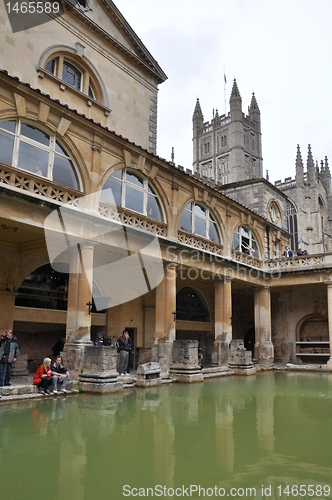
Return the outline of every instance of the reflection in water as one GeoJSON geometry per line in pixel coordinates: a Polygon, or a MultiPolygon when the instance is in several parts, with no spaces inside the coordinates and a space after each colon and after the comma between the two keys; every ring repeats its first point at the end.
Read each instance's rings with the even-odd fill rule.
{"type": "Polygon", "coordinates": [[[85,499],[122,498],[122,489],[125,484],[135,487],[153,487],[158,484],[173,487],[198,483],[203,487],[257,487],[257,498],[262,498],[261,487],[272,485],[272,498],[277,498],[276,486],[290,484],[329,484],[331,474],[330,457],[332,434],[332,398],[331,393],[332,375],[269,373],[246,378],[232,377],[207,381],[202,384],[175,384],[156,388],[127,391],[120,395],[104,396],[82,395],[75,397],[46,399],[0,406],[0,464],[2,472],[1,491],[2,497],[27,498],[27,490],[36,498],[48,492],[55,498],[85,499]]]}

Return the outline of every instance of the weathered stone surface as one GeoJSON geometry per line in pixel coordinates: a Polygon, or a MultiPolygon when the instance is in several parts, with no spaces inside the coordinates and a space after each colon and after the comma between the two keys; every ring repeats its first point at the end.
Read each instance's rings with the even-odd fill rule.
{"type": "Polygon", "coordinates": [[[203,381],[203,375],[198,364],[198,341],[194,340],[177,340],[173,342],[173,363],[171,368],[176,378],[180,382],[199,382],[203,381]]]}
{"type": "Polygon", "coordinates": [[[123,390],[123,383],[118,381],[118,372],[116,371],[117,351],[115,347],[105,347],[85,346],[84,351],[83,370],[80,379],[79,386],[83,392],[108,393],[119,392],[123,390]]]}
{"type": "Polygon", "coordinates": [[[172,361],[172,344],[174,344],[170,341],[165,341],[161,340],[158,345],[159,349],[158,358],[159,356],[159,362],[161,370],[161,378],[169,378],[169,372],[172,361]]]}
{"type": "Polygon", "coordinates": [[[154,362],[150,362],[145,364],[139,365],[137,369],[137,380],[136,385],[140,387],[147,387],[161,385],[161,369],[159,363],[154,362]]]}
{"type": "Polygon", "coordinates": [[[27,370],[28,359],[28,355],[26,354],[20,354],[20,355],[16,361],[12,366],[11,376],[14,377],[20,377],[29,375],[28,368],[27,370]]]}
{"type": "Polygon", "coordinates": [[[252,355],[251,351],[247,351],[244,347],[244,341],[239,339],[235,339],[230,343],[229,358],[229,365],[230,369],[234,370],[234,373],[239,374],[252,374],[257,373],[253,363],[252,359],[252,355]]]}
{"type": "Polygon", "coordinates": [[[228,366],[229,348],[229,342],[225,341],[216,340],[214,343],[214,350],[212,354],[211,365],[212,366],[228,366]]]}

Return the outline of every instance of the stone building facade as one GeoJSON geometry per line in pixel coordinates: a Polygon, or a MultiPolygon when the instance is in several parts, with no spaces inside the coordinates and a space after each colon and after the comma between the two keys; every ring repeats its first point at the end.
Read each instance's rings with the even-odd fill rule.
{"type": "Polygon", "coordinates": [[[282,254],[290,236],[283,218],[288,196],[262,178],[261,142],[258,105],[253,97],[249,117],[242,123],[241,100],[235,84],[232,93],[232,120],[219,130],[214,147],[226,148],[235,173],[256,193],[258,180],[266,189],[266,195],[258,194],[255,210],[236,201],[236,182],[232,192],[223,192],[225,185],[216,183],[217,165],[208,179],[156,156],[157,89],[167,77],[110,0],[95,0],[86,11],[79,3],[48,24],[45,38],[45,25],[12,34],[3,6],[0,13],[5,43],[1,55],[0,90],[0,330],[12,328],[20,341],[30,369],[40,362],[59,338],[66,337],[65,352],[72,374],[80,375],[85,350],[99,329],[115,341],[125,327],[133,339],[136,364],[156,352],[165,372],[174,340],[200,340],[205,362],[222,362],[218,357],[220,342],[228,344],[234,339],[242,340],[259,363],[270,366],[275,358],[285,361],[328,361],[332,299],[332,257],[329,253],[287,260],[274,257],[282,254]],[[248,139],[247,147],[242,148],[233,143],[240,134],[248,139]]]}

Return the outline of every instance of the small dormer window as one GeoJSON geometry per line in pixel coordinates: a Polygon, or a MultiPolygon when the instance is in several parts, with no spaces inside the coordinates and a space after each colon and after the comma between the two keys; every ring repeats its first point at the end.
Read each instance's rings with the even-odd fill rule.
{"type": "Polygon", "coordinates": [[[68,86],[86,95],[91,99],[98,102],[102,102],[103,100],[101,88],[95,76],[90,69],[88,69],[82,60],[70,54],[66,55],[59,54],[47,62],[45,66],[45,71],[54,76],[68,86]]]}

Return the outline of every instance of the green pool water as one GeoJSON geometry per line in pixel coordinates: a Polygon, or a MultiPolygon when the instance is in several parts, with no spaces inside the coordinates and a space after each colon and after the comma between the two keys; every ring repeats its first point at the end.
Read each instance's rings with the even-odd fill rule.
{"type": "Polygon", "coordinates": [[[150,497],[163,498],[196,498],[332,498],[332,482],[332,375],[322,374],[263,373],[250,377],[230,377],[217,379],[198,384],[170,384],[157,389],[137,389],[120,395],[61,397],[0,406],[0,499],[29,499],[94,500],[150,497]]]}

